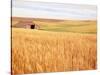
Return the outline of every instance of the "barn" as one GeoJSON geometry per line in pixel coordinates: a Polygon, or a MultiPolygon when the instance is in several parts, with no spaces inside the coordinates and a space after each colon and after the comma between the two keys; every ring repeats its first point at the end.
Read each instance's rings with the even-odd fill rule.
{"type": "Polygon", "coordinates": [[[27,20],[24,20],[20,21],[14,25],[13,26],[13,27],[19,28],[32,29],[39,29],[39,25],[36,24],[31,21],[27,20]]]}

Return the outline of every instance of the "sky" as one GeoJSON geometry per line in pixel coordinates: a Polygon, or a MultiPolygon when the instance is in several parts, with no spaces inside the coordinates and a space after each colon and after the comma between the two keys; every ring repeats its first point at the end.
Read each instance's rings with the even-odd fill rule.
{"type": "Polygon", "coordinates": [[[76,4],[60,3],[54,3],[50,2],[52,3],[48,2],[50,3],[46,2],[32,1],[24,0],[26,1],[22,0],[12,0],[12,16],[17,17],[23,17],[38,18],[43,18],[56,19],[60,19],[75,20],[95,20],[97,17],[97,7],[94,5],[84,5],[76,4]]]}

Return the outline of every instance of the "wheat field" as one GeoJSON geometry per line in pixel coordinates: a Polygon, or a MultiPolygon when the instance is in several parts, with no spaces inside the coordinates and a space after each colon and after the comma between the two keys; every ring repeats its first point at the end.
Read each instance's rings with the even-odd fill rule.
{"type": "Polygon", "coordinates": [[[53,32],[49,31],[35,30],[28,29],[16,28],[12,28],[12,73],[15,74],[22,74],[33,73],[50,72],[54,72],[71,71],[87,70],[91,70],[96,69],[96,59],[97,61],[96,54],[97,56],[96,47],[96,34],[83,34],[79,33],[63,32],[53,32]]]}

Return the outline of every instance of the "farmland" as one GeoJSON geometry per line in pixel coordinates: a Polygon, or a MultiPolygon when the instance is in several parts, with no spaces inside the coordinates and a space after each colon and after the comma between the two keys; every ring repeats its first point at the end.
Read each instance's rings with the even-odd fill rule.
{"type": "Polygon", "coordinates": [[[40,26],[40,30],[50,31],[61,32],[66,32],[81,33],[92,33],[96,34],[96,20],[85,20],[87,21],[81,20],[63,20],[49,19],[34,18],[18,18],[20,17],[16,18],[14,16],[13,20],[15,21],[12,21],[12,26],[16,26],[14,25],[20,22],[20,21],[27,20],[25,21],[30,20],[34,22],[32,23],[38,24],[40,26]]]}
{"type": "MultiPolygon", "coordinates": [[[[96,54],[97,56],[96,47],[96,21],[79,21],[57,20],[53,20],[37,19],[32,20],[37,24],[40,25],[40,29],[39,30],[35,29],[31,30],[33,29],[16,28],[12,27],[12,73],[15,74],[22,74],[33,73],[50,72],[54,72],[71,71],[88,70],[92,70],[96,69],[96,59],[97,61],[96,54]]],[[[18,19],[12,23],[14,27],[14,24],[19,22],[18,19]]]]}

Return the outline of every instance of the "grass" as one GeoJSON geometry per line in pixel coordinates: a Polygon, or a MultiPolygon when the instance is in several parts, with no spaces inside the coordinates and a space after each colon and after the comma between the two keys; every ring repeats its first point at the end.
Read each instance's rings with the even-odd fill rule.
{"type": "MultiPolygon", "coordinates": [[[[75,27],[72,26],[66,26],[62,27],[63,29],[65,28],[65,30],[67,31],[61,32],[57,32],[58,30],[62,31],[59,29],[61,25],[59,24],[58,28],[57,27],[56,25],[48,25],[49,23],[45,26],[43,27],[44,31],[42,30],[36,30],[17,28],[12,28],[12,73],[15,74],[22,74],[33,73],[50,72],[56,72],[67,71],[92,70],[96,69],[96,59],[97,61],[96,54],[96,34],[80,34],[83,32],[96,32],[96,26],[93,25],[93,28],[88,25],[82,26],[78,26],[78,28],[74,22],[75,27]],[[53,31],[53,27],[54,29],[54,31],[57,30],[54,33],[53,31]],[[80,33],[71,33],[74,32],[78,32],[80,33]],[[70,27],[70,29],[68,28],[66,28],[64,27],[70,27]],[[69,31],[73,31],[71,32],[70,32],[66,32],[69,30],[69,31]],[[51,29],[50,30],[50,31],[47,30],[51,29]],[[75,31],[74,29],[75,28],[75,31]]],[[[43,25],[45,24],[41,22],[37,22],[41,25],[43,25]]]]}
{"type": "Polygon", "coordinates": [[[42,30],[49,31],[62,32],[69,32],[82,33],[96,33],[96,21],[72,21],[68,20],[70,21],[66,21],[54,22],[47,22],[43,21],[45,22],[41,21],[43,22],[39,21],[33,21],[36,23],[40,25],[40,29],[42,30]]]}

